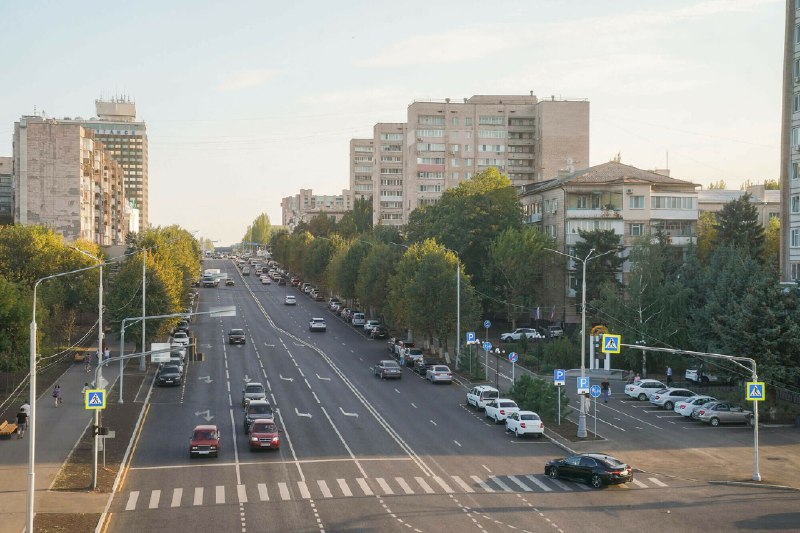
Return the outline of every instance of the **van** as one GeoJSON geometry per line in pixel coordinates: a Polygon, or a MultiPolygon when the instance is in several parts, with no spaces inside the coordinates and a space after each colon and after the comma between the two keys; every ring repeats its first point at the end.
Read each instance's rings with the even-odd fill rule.
{"type": "Polygon", "coordinates": [[[352,314],[351,322],[353,327],[363,327],[366,323],[365,314],[363,313],[357,312],[352,314]]]}
{"type": "Polygon", "coordinates": [[[499,391],[492,387],[484,385],[480,385],[472,388],[466,395],[467,404],[479,409],[484,409],[487,403],[499,398],[499,391]]]}

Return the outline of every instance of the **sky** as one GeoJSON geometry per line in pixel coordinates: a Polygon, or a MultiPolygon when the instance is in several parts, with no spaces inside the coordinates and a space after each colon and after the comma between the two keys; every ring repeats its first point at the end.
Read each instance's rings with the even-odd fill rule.
{"type": "Polygon", "coordinates": [[[320,1],[149,1],[125,2],[0,0],[0,155],[11,155],[14,122],[36,110],[54,118],[95,116],[94,100],[123,94],[135,100],[138,118],[148,122],[150,222],[155,225],[177,224],[223,246],[239,241],[252,221],[264,211],[274,225],[281,224],[280,199],[310,188],[315,194],[338,195],[349,186],[349,139],[370,136],[375,122],[405,122],[407,106],[415,100],[461,98],[479,94],[533,94],[542,97],[578,98],[590,100],[590,164],[601,164],[620,154],[623,163],[646,169],[670,167],[672,176],[706,186],[723,179],[729,188],[738,189],[743,182],[779,178],[780,121],[785,0],[486,0],[320,1]]]}

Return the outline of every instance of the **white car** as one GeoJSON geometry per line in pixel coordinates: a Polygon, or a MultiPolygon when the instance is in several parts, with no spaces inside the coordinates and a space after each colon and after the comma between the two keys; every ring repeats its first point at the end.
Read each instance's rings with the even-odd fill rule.
{"type": "Polygon", "coordinates": [[[261,279],[261,283],[265,285],[269,285],[272,283],[269,277],[267,276],[263,276],[259,279],[261,279]]]}
{"type": "Polygon", "coordinates": [[[504,333],[500,335],[500,342],[509,342],[518,341],[524,336],[529,340],[540,339],[544,338],[539,331],[533,328],[517,328],[512,332],[508,333],[504,333]]]}
{"type": "Polygon", "coordinates": [[[433,365],[426,370],[426,379],[433,384],[438,383],[452,383],[452,373],[449,367],[445,365],[433,365]]]}
{"type": "Polygon", "coordinates": [[[284,300],[284,304],[287,305],[296,305],[296,299],[294,295],[286,295],[284,300]]]}
{"type": "Polygon", "coordinates": [[[504,398],[500,398],[487,403],[485,407],[485,417],[492,419],[495,424],[499,423],[505,420],[510,414],[518,412],[519,408],[515,401],[504,398]]]}
{"type": "Polygon", "coordinates": [[[641,401],[648,400],[652,394],[660,390],[667,388],[665,384],[657,380],[649,379],[644,379],[637,382],[632,383],[625,386],[625,393],[630,397],[641,401]]]}
{"type": "Polygon", "coordinates": [[[172,344],[180,344],[187,347],[190,342],[189,336],[186,332],[180,331],[173,334],[172,339],[172,344]]]}
{"type": "Polygon", "coordinates": [[[675,403],[690,397],[695,396],[695,393],[688,389],[680,388],[667,388],[656,392],[650,396],[649,400],[651,404],[664,408],[666,410],[673,410],[675,403]]]}
{"type": "Polygon", "coordinates": [[[506,430],[512,432],[517,437],[522,437],[526,435],[535,435],[541,439],[544,431],[544,425],[537,413],[530,411],[518,411],[509,415],[505,420],[506,430]]]}
{"type": "Polygon", "coordinates": [[[312,318],[309,323],[309,331],[313,332],[315,331],[319,331],[326,332],[326,324],[323,318],[312,318]]]}
{"type": "Polygon", "coordinates": [[[365,324],[364,325],[364,330],[365,334],[369,334],[376,327],[380,326],[380,321],[378,320],[367,320],[365,324]]]}
{"type": "Polygon", "coordinates": [[[484,409],[487,403],[496,399],[499,398],[499,391],[491,386],[483,385],[474,386],[470,391],[467,392],[466,397],[467,405],[470,405],[477,409],[484,409]]]}
{"type": "Polygon", "coordinates": [[[717,399],[711,396],[697,395],[698,396],[693,396],[680,401],[675,402],[674,411],[675,412],[684,416],[690,419],[694,409],[711,401],[717,401],[717,399]]]}

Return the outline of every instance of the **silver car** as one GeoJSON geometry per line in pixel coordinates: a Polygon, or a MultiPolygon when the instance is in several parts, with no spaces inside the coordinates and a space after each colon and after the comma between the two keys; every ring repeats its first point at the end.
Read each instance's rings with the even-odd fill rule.
{"type": "Polygon", "coordinates": [[[695,410],[692,416],[697,415],[697,419],[716,427],[722,424],[753,424],[752,412],[744,409],[729,402],[710,402],[695,410]]]}
{"type": "Polygon", "coordinates": [[[659,390],[650,397],[650,403],[668,410],[673,410],[675,403],[693,396],[695,396],[695,393],[688,389],[682,388],[666,388],[668,389],[659,390]]]}
{"type": "Polygon", "coordinates": [[[432,383],[452,383],[453,378],[452,373],[449,367],[445,365],[433,365],[426,370],[426,379],[432,383]]]}
{"type": "Polygon", "coordinates": [[[255,400],[266,400],[266,392],[264,387],[261,383],[255,382],[248,382],[242,392],[242,406],[246,407],[249,402],[255,400]]]}

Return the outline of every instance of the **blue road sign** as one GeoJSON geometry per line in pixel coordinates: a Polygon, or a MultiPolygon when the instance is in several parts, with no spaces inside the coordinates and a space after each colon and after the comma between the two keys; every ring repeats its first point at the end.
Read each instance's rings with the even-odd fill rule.
{"type": "Polygon", "coordinates": [[[590,387],[590,391],[589,392],[591,396],[591,397],[596,398],[600,396],[601,394],[601,389],[599,385],[594,385],[590,387]]]}
{"type": "Polygon", "coordinates": [[[511,352],[510,354],[509,352],[508,358],[511,363],[516,363],[518,359],[518,354],[515,352],[511,352]]]}
{"type": "Polygon", "coordinates": [[[486,351],[491,350],[492,346],[492,343],[488,341],[485,341],[483,344],[483,349],[486,351]]]}
{"type": "Polygon", "coordinates": [[[764,382],[746,382],[746,399],[749,401],[762,401],[765,399],[764,388],[764,382]]]}
{"type": "Polygon", "coordinates": [[[475,340],[475,332],[467,332],[466,335],[466,342],[474,342],[475,340]]]}
{"type": "Polygon", "coordinates": [[[488,329],[489,328],[491,327],[491,322],[489,320],[485,320],[483,324],[484,328],[488,329]]]}
{"type": "Polygon", "coordinates": [[[621,345],[621,335],[607,334],[602,335],[602,352],[607,353],[612,353],[616,354],[620,353],[621,345]]]}
{"type": "Polygon", "coordinates": [[[554,369],[554,385],[561,386],[565,385],[566,375],[566,371],[563,369],[554,369]]]}
{"type": "Polygon", "coordinates": [[[590,377],[579,377],[577,381],[577,394],[584,394],[589,393],[590,385],[590,377]]]}

